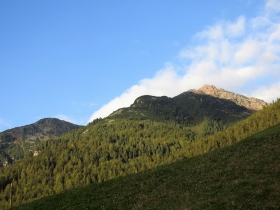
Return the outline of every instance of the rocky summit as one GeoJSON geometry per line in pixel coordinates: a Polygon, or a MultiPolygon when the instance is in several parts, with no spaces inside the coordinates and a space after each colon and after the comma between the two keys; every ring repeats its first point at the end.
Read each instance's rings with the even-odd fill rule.
{"type": "Polygon", "coordinates": [[[240,106],[243,106],[249,109],[257,111],[261,109],[263,108],[261,107],[268,105],[268,103],[260,99],[255,98],[251,97],[248,97],[238,94],[225,90],[221,88],[216,88],[215,86],[206,84],[197,90],[195,89],[191,89],[190,91],[195,93],[198,94],[202,94],[211,95],[211,96],[232,101],[233,102],[240,106]]]}

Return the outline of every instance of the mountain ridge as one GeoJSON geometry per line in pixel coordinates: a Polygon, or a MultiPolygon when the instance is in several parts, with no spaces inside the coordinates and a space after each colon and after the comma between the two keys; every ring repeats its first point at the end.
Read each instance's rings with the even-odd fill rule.
{"type": "Polygon", "coordinates": [[[243,95],[228,91],[221,88],[217,88],[213,85],[211,85],[205,84],[205,85],[198,89],[199,90],[193,89],[189,90],[189,92],[193,92],[199,94],[204,94],[209,95],[223,99],[226,99],[232,101],[238,105],[243,106],[249,109],[251,109],[257,111],[261,109],[265,106],[269,104],[268,103],[260,99],[259,99],[252,97],[247,97],[243,95]]]}
{"type": "Polygon", "coordinates": [[[110,114],[107,118],[110,119],[122,118],[137,119],[149,119],[159,121],[171,121],[186,126],[192,126],[202,122],[208,117],[225,125],[250,115],[260,109],[260,108],[268,104],[260,99],[254,99],[258,101],[253,104],[248,102],[249,99],[245,96],[220,89],[218,89],[213,86],[206,85],[199,89],[200,90],[191,89],[174,97],[144,95],[135,99],[134,103],[127,107],[121,108],[110,114]],[[208,86],[222,94],[213,94],[204,90],[208,86]],[[244,101],[247,103],[237,103],[240,101],[244,101]],[[247,105],[248,103],[254,105],[254,107],[247,105]]]}
{"type": "Polygon", "coordinates": [[[0,142],[1,141],[6,142],[4,141],[10,142],[8,141],[14,140],[15,141],[24,139],[35,140],[38,138],[40,140],[46,140],[62,134],[72,129],[78,128],[82,126],[76,125],[72,123],[62,120],[55,118],[44,118],[39,120],[34,123],[22,126],[21,126],[6,130],[0,133],[0,142]],[[1,134],[10,134],[7,136],[2,136],[1,134]]]}
{"type": "Polygon", "coordinates": [[[30,151],[31,151],[36,142],[44,141],[58,136],[73,129],[80,128],[81,126],[62,120],[55,118],[43,118],[34,123],[27,125],[17,127],[0,132],[0,167],[8,164],[14,162],[14,160],[20,159],[24,157],[30,151]]]}

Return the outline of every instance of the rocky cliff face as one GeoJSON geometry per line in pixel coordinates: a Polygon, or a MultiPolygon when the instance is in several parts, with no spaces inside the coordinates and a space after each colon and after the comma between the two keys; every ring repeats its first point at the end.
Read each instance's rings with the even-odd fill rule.
{"type": "Polygon", "coordinates": [[[225,90],[220,88],[216,88],[215,86],[211,85],[204,85],[204,86],[197,90],[193,89],[189,90],[197,94],[204,94],[213,96],[218,98],[225,99],[229,100],[235,103],[240,106],[243,106],[249,109],[257,111],[261,109],[262,109],[262,107],[267,105],[269,104],[264,101],[256,98],[249,97],[251,98],[249,98],[245,96],[228,91],[225,90]]]}

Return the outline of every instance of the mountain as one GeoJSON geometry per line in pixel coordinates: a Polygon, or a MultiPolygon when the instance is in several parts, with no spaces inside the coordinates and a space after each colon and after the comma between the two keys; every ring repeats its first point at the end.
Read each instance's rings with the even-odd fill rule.
{"type": "Polygon", "coordinates": [[[2,156],[2,160],[4,156],[7,162],[21,158],[33,147],[35,143],[41,141],[50,139],[60,135],[71,130],[81,127],[81,126],[73,124],[69,122],[61,120],[54,118],[44,118],[32,124],[14,128],[4,131],[0,133],[0,161],[2,156]]]}
{"type": "Polygon", "coordinates": [[[189,158],[228,146],[255,134],[280,122],[280,100],[265,107],[261,110],[256,112],[235,104],[234,102],[213,97],[206,94],[198,94],[188,91],[173,98],[146,96],[139,97],[131,107],[118,110],[115,114],[103,119],[97,119],[86,126],[72,130],[58,137],[44,141],[39,142],[34,148],[38,155],[26,155],[23,159],[0,170],[0,208],[4,209],[8,206],[9,188],[9,183],[13,182],[14,190],[14,204],[17,205],[54,194],[91,184],[103,182],[130,174],[138,173],[162,165],[189,158]],[[221,126],[227,126],[226,130],[221,126]]]}
{"type": "Polygon", "coordinates": [[[209,153],[175,162],[171,164],[165,165],[149,170],[97,184],[92,184],[85,187],[67,191],[62,193],[47,197],[14,207],[13,210],[46,209],[51,209],[55,210],[64,209],[157,209],[163,210],[166,209],[215,209],[219,210],[226,209],[280,209],[280,169],[279,165],[280,147],[280,124],[276,124],[268,129],[247,138],[236,144],[209,153]]]}
{"type": "Polygon", "coordinates": [[[244,119],[263,107],[267,105],[267,103],[261,100],[253,98],[248,98],[244,96],[220,89],[218,89],[213,86],[206,85],[198,90],[192,89],[172,98],[164,96],[160,97],[151,96],[147,95],[138,97],[130,107],[118,109],[106,118],[109,120],[120,119],[141,120],[148,119],[160,122],[171,122],[183,126],[187,126],[194,132],[195,138],[206,136],[222,130],[240,120],[244,119]]]}
{"type": "Polygon", "coordinates": [[[21,141],[25,139],[31,141],[40,140],[40,141],[49,139],[60,135],[70,130],[75,129],[81,127],[81,126],[73,124],[72,123],[54,118],[44,118],[32,124],[14,128],[5,131],[0,133],[0,141],[3,142],[14,142],[21,141]]]}
{"type": "Polygon", "coordinates": [[[235,103],[240,106],[243,106],[249,109],[258,111],[259,110],[268,105],[265,101],[255,98],[251,97],[249,98],[245,96],[228,91],[225,90],[220,88],[216,88],[215,86],[206,84],[197,90],[193,89],[189,90],[197,94],[204,94],[211,95],[211,96],[223,99],[229,100],[235,103]]]}

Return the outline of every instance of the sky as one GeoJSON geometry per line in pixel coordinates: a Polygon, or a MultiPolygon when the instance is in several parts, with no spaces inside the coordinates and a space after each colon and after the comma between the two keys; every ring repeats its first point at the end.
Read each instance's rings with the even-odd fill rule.
{"type": "Polygon", "coordinates": [[[198,89],[205,84],[211,84],[223,89],[250,97],[255,97],[271,102],[280,96],[280,6],[280,0],[177,0],[173,1],[161,0],[123,0],[119,1],[107,0],[62,1],[36,0],[23,1],[19,0],[0,0],[0,132],[15,127],[30,124],[47,117],[54,117],[77,124],[84,125],[96,118],[107,116],[117,109],[130,106],[136,98],[142,95],[166,96],[173,97],[192,88],[198,89]]]}

